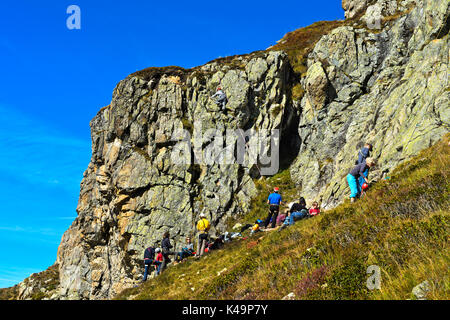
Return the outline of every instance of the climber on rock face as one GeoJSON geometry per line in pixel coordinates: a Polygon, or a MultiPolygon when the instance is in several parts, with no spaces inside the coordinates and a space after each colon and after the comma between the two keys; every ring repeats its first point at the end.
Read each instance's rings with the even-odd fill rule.
{"type": "Polygon", "coordinates": [[[351,195],[350,196],[351,202],[354,202],[355,198],[360,194],[361,190],[359,182],[359,178],[362,177],[368,185],[369,181],[367,177],[365,177],[364,173],[367,169],[367,171],[372,167],[376,165],[376,163],[374,159],[369,157],[363,162],[355,166],[350,172],[347,176],[347,181],[349,185],[351,191],[351,195]]]}
{"type": "Polygon", "coordinates": [[[360,164],[364,162],[366,159],[366,158],[370,157],[370,152],[371,152],[373,148],[372,144],[368,143],[366,143],[363,148],[359,151],[358,156],[358,160],[356,164],[360,164]]]}
{"type": "Polygon", "coordinates": [[[215,94],[212,97],[211,95],[211,99],[214,99],[216,104],[220,106],[222,111],[225,110],[225,107],[228,101],[227,102],[227,97],[225,93],[222,89],[221,87],[218,87],[215,94]]]}

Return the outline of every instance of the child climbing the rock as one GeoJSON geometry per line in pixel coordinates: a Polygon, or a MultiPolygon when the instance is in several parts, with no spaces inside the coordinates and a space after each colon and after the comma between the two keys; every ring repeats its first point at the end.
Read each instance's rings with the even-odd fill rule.
{"type": "Polygon", "coordinates": [[[156,251],[157,256],[156,257],[155,263],[156,267],[156,275],[159,275],[161,270],[161,266],[163,262],[163,255],[160,248],[156,248],[155,253],[156,251]]]}
{"type": "Polygon", "coordinates": [[[228,101],[227,102],[227,97],[225,93],[222,89],[221,87],[218,87],[215,94],[212,97],[211,95],[211,99],[215,100],[215,103],[220,106],[222,111],[225,110],[225,107],[228,101]]]}
{"type": "MultiPolygon", "coordinates": [[[[357,159],[356,165],[360,164],[366,161],[367,158],[370,157],[370,152],[371,152],[373,148],[372,144],[368,143],[365,143],[364,147],[359,151],[358,156],[358,161],[357,159]]],[[[369,170],[368,168],[364,171],[364,175],[360,177],[358,181],[360,190],[364,182],[365,178],[368,178],[368,174],[369,170]]]]}

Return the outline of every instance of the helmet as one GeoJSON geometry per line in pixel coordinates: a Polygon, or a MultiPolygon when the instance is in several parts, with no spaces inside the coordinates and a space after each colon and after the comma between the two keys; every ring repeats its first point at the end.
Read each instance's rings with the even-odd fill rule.
{"type": "Polygon", "coordinates": [[[155,251],[156,252],[160,252],[161,251],[160,248],[156,248],[155,251]]]}
{"type": "Polygon", "coordinates": [[[275,192],[278,192],[279,190],[278,186],[277,188],[276,186],[274,189],[275,192]]]}
{"type": "Polygon", "coordinates": [[[200,213],[200,218],[205,218],[206,217],[205,213],[201,212],[203,213],[200,213]]]}
{"type": "Polygon", "coordinates": [[[368,189],[369,187],[370,186],[366,183],[365,182],[362,186],[362,190],[364,190],[364,191],[368,189]]]}
{"type": "Polygon", "coordinates": [[[259,224],[263,222],[261,219],[258,219],[256,222],[259,224]]]}

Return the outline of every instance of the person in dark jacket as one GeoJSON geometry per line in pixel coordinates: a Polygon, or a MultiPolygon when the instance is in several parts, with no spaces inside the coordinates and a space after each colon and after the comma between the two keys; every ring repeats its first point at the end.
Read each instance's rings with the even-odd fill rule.
{"type": "Polygon", "coordinates": [[[359,178],[362,177],[366,183],[369,183],[368,179],[364,174],[365,171],[376,165],[376,163],[373,158],[367,158],[364,162],[357,165],[353,168],[347,176],[347,181],[349,185],[351,192],[350,196],[351,202],[354,202],[355,198],[360,194],[361,190],[359,182],[359,178]]]}
{"type": "Polygon", "coordinates": [[[300,196],[299,202],[294,203],[291,207],[289,211],[289,215],[290,216],[285,219],[290,223],[287,224],[291,225],[294,224],[295,221],[298,220],[302,219],[308,216],[308,210],[306,207],[306,202],[304,198],[300,196]]]}
{"type": "Polygon", "coordinates": [[[169,257],[169,255],[173,255],[175,253],[170,250],[173,248],[173,247],[170,242],[170,235],[168,231],[164,233],[162,242],[161,243],[162,252],[163,258],[163,262],[161,266],[161,272],[164,271],[167,266],[171,261],[171,260],[169,257]]]}
{"type": "MultiPolygon", "coordinates": [[[[366,143],[363,148],[359,151],[358,156],[357,165],[365,162],[367,158],[371,157],[370,156],[370,152],[372,151],[372,144],[368,143],[366,143]]],[[[359,183],[360,190],[365,180],[364,177],[367,178],[368,178],[368,174],[369,170],[367,168],[364,172],[364,176],[361,176],[358,181],[359,183]]]]}
{"type": "Polygon", "coordinates": [[[149,273],[149,269],[153,264],[154,266],[155,258],[155,246],[151,246],[147,248],[146,248],[144,252],[144,264],[145,268],[144,272],[143,281],[146,281],[147,279],[148,274],[151,273],[152,270],[151,269],[149,273]]]}

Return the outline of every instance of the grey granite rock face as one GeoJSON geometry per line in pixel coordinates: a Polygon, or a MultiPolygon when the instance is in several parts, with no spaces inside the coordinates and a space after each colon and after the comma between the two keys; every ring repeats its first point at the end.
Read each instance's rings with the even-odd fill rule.
{"type": "Polygon", "coordinates": [[[374,146],[373,155],[379,164],[370,177],[377,179],[383,178],[401,162],[408,159],[441,138],[449,129],[449,124],[448,55],[448,21],[449,3],[431,0],[422,2],[380,30],[356,29],[350,26],[339,27],[323,37],[316,45],[308,60],[308,74],[321,74],[317,78],[324,79],[311,86],[307,76],[305,88],[306,93],[301,103],[302,111],[299,126],[301,145],[299,154],[291,168],[291,176],[302,190],[302,194],[308,201],[319,200],[324,208],[334,207],[350,194],[345,178],[357,158],[358,148],[365,142],[371,142],[374,146]],[[327,91],[327,96],[317,100],[318,93],[327,91]],[[327,78],[328,90],[323,89],[327,78]]]}

